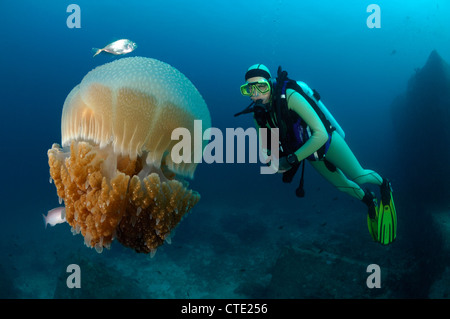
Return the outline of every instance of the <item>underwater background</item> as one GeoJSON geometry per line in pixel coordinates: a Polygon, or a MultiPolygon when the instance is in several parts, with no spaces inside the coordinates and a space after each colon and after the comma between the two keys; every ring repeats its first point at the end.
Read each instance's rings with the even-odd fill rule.
{"type": "MultiPolygon", "coordinates": [[[[180,1],[1,1],[1,119],[2,206],[0,228],[0,298],[449,298],[450,277],[448,237],[450,233],[450,203],[447,190],[433,192],[433,197],[421,196],[421,191],[431,185],[423,184],[419,176],[427,176],[436,169],[435,160],[413,149],[400,151],[392,113],[393,101],[407,90],[409,79],[423,66],[434,49],[444,61],[450,61],[450,2],[446,0],[378,1],[347,0],[339,1],[180,1]],[[363,166],[375,170],[392,181],[399,221],[397,242],[385,247],[373,242],[367,229],[366,206],[331,186],[307,164],[305,175],[305,198],[295,197],[299,176],[290,184],[282,184],[281,175],[260,175],[261,164],[199,164],[190,186],[201,194],[201,200],[181,222],[171,243],[160,247],[153,258],[123,247],[116,242],[101,254],[85,246],[81,235],[73,236],[67,223],[45,228],[41,215],[59,205],[54,184],[50,184],[47,151],[54,143],[61,143],[61,110],[67,94],[92,68],[122,57],[102,54],[93,58],[91,49],[122,38],[132,39],[139,47],[125,56],[151,57],[168,63],[186,75],[198,89],[209,107],[213,126],[221,129],[253,126],[252,115],[234,116],[251,102],[238,92],[247,68],[256,63],[264,63],[275,76],[279,64],[295,79],[303,81],[320,92],[322,100],[346,132],[346,140],[363,166]],[[81,289],[68,289],[66,267],[77,263],[81,269],[81,289]],[[381,270],[381,288],[369,289],[366,284],[369,264],[378,264],[381,270]],[[67,28],[68,6],[75,2],[81,9],[81,28],[67,28]],[[381,8],[381,28],[369,28],[367,7],[374,2],[381,8]],[[411,158],[421,157],[426,171],[409,164],[411,158]],[[419,177],[411,181],[409,172],[419,177]]],[[[448,155],[448,144],[435,146],[448,155]]],[[[433,143],[432,135],[424,143],[433,143]]]]}

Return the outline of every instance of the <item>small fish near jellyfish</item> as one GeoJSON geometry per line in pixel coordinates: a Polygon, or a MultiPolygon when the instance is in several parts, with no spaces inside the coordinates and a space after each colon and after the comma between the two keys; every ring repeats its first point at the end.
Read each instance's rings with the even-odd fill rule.
{"type": "Polygon", "coordinates": [[[66,222],[65,215],[65,208],[63,207],[58,207],[48,211],[47,215],[42,215],[44,220],[45,228],[47,228],[47,225],[54,226],[61,223],[65,223],[66,222]]]}
{"type": "MultiPolygon", "coordinates": [[[[117,60],[100,66],[89,72],[83,79],[68,95],[63,106],[61,123],[62,145],[54,144],[48,152],[50,174],[56,188],[57,194],[65,203],[65,218],[72,228],[74,234],[82,234],[86,245],[101,252],[104,247],[109,248],[114,239],[138,252],[153,254],[164,241],[170,241],[170,233],[199,200],[201,195],[189,188],[185,178],[192,178],[197,165],[194,160],[181,162],[172,160],[171,150],[177,141],[171,141],[171,133],[175,128],[183,127],[193,132],[195,120],[201,120],[204,131],[211,126],[210,113],[204,100],[191,81],[175,68],[159,60],[141,57],[132,57],[117,60]]],[[[192,155],[195,147],[205,148],[206,141],[201,145],[192,145],[192,155]]]]}
{"type": "Polygon", "coordinates": [[[128,39],[121,39],[110,43],[103,48],[102,49],[96,48],[92,49],[94,53],[93,58],[102,52],[104,52],[115,55],[123,55],[129,53],[133,51],[137,48],[137,44],[134,42],[128,39]]]}

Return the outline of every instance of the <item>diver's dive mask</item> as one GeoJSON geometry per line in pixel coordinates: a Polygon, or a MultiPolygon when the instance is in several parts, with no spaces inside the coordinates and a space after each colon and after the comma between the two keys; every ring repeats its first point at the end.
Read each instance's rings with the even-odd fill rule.
{"type": "Polygon", "coordinates": [[[265,79],[264,79],[254,82],[248,82],[241,86],[240,89],[242,95],[247,96],[253,96],[255,93],[260,92],[261,94],[265,94],[269,92],[270,90],[270,86],[269,82],[265,79]]]}

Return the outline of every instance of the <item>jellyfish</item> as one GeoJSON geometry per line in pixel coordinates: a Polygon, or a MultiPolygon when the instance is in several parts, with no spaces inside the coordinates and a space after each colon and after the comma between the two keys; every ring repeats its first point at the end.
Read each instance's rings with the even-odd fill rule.
{"type": "MultiPolygon", "coordinates": [[[[99,252],[110,247],[113,240],[140,253],[154,253],[165,241],[169,241],[172,232],[182,219],[200,199],[199,193],[191,189],[186,179],[192,179],[197,165],[196,161],[181,161],[172,159],[182,155],[171,154],[172,147],[178,142],[171,139],[171,133],[175,128],[182,127],[192,132],[194,127],[194,120],[201,120],[205,130],[211,126],[210,114],[204,99],[189,79],[170,65],[155,59],[140,57],[132,57],[117,60],[97,67],[88,73],[82,80],[67,96],[63,106],[61,124],[62,145],[54,144],[48,151],[48,157],[51,179],[56,187],[57,195],[65,206],[65,218],[70,225],[73,234],[82,234],[86,245],[99,252]]],[[[199,146],[192,142],[192,155],[195,147],[204,148],[205,143],[199,146]]]]}

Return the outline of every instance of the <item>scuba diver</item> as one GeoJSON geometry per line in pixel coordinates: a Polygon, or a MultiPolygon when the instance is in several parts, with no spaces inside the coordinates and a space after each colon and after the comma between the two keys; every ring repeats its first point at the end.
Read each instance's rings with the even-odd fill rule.
{"type": "MultiPolygon", "coordinates": [[[[386,245],[391,243],[396,239],[397,225],[397,217],[392,194],[391,182],[374,171],[363,168],[358,161],[344,139],[345,135],[341,128],[323,104],[318,93],[310,88],[303,82],[292,80],[287,77],[287,72],[278,67],[277,79],[273,79],[268,68],[261,64],[255,64],[250,67],[245,74],[245,83],[240,88],[242,95],[250,97],[252,102],[246,109],[234,115],[253,113],[257,128],[279,128],[279,159],[278,172],[283,174],[283,182],[290,183],[302,162],[302,174],[299,186],[295,192],[298,197],[304,197],[303,184],[304,164],[306,160],[328,181],[338,189],[360,200],[368,206],[367,222],[369,231],[374,241],[386,245]],[[360,185],[366,183],[379,185],[381,197],[379,207],[376,195],[368,190],[363,190],[360,185]]],[[[263,151],[270,157],[270,147],[263,145],[263,151]]]]}

